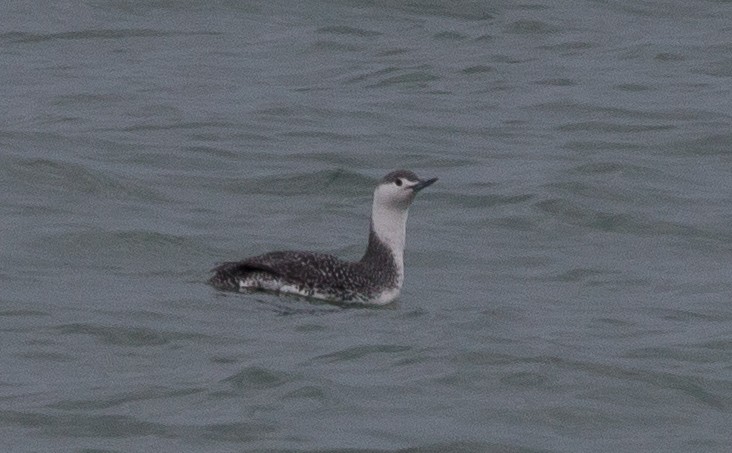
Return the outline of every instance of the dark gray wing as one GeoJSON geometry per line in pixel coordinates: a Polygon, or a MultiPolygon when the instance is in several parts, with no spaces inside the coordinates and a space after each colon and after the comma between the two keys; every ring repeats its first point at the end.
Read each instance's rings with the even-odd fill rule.
{"type": "Polygon", "coordinates": [[[338,287],[353,281],[357,274],[353,268],[354,264],[343,261],[331,255],[309,252],[281,251],[283,252],[273,252],[253,257],[237,262],[226,262],[213,269],[214,275],[210,280],[211,284],[219,288],[233,290],[238,289],[240,280],[252,273],[267,273],[289,282],[316,288],[321,287],[325,284],[338,287]]]}

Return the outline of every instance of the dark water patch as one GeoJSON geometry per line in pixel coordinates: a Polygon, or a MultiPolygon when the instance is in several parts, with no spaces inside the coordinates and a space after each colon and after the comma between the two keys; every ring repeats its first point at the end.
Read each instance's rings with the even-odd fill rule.
{"type": "Polygon", "coordinates": [[[77,193],[87,195],[97,195],[116,199],[133,197],[148,200],[165,200],[158,192],[127,176],[117,174],[97,168],[92,168],[90,164],[74,163],[43,158],[33,158],[29,159],[15,159],[9,163],[12,169],[11,178],[24,187],[26,191],[33,193],[37,191],[62,191],[66,193],[77,193]]]}
{"type": "Polygon", "coordinates": [[[17,425],[41,433],[46,436],[63,438],[70,437],[92,438],[96,437],[109,438],[125,438],[145,436],[160,436],[169,434],[166,426],[159,423],[141,421],[134,417],[118,415],[96,415],[69,413],[53,414],[31,412],[11,411],[0,411],[0,423],[5,424],[17,425]]]}
{"type": "MultiPolygon", "coordinates": [[[[231,292],[217,291],[217,296],[224,297],[233,297],[236,303],[240,303],[249,304],[257,310],[276,314],[277,316],[288,317],[302,317],[311,318],[315,316],[323,316],[339,312],[345,309],[373,308],[377,309],[376,307],[362,304],[345,304],[300,296],[292,294],[278,294],[262,291],[242,291],[238,292],[231,292]]],[[[378,306],[382,309],[388,306],[378,306]]]]}
{"type": "Polygon", "coordinates": [[[150,132],[163,131],[186,130],[217,129],[228,130],[237,127],[235,123],[219,121],[193,121],[191,122],[175,121],[167,123],[159,124],[151,124],[147,122],[144,124],[138,124],[121,128],[116,130],[127,132],[150,132]]]}
{"type": "MultiPolygon", "coordinates": [[[[491,442],[478,442],[457,441],[453,442],[435,443],[427,444],[422,446],[399,449],[394,451],[400,453],[442,453],[446,452],[465,453],[484,453],[488,452],[503,453],[548,453],[553,450],[543,449],[531,448],[509,443],[491,442]]],[[[379,451],[384,453],[384,449],[379,451]]]]}
{"type": "Polygon", "coordinates": [[[560,220],[571,224],[593,228],[603,231],[614,232],[627,232],[634,233],[638,232],[636,223],[630,215],[610,212],[605,212],[580,206],[563,199],[552,199],[548,200],[540,201],[535,204],[538,209],[546,213],[556,217],[560,220]]]}
{"type": "Polygon", "coordinates": [[[719,133],[715,134],[708,134],[702,137],[689,140],[678,140],[659,147],[659,152],[668,153],[684,156],[720,156],[732,158],[732,133],[719,133]]]}
{"type": "Polygon", "coordinates": [[[551,356],[523,359],[530,363],[541,363],[562,368],[566,368],[623,381],[633,381],[642,383],[652,388],[662,390],[668,390],[681,393],[710,408],[717,410],[724,410],[732,404],[732,398],[729,392],[732,388],[732,383],[725,381],[716,381],[682,374],[623,366],[618,365],[586,362],[551,356]]]}
{"type": "Polygon", "coordinates": [[[415,308],[400,310],[398,315],[399,319],[405,320],[407,321],[413,319],[419,318],[423,318],[429,316],[429,312],[423,308],[417,307],[415,308]]]}
{"type": "Polygon", "coordinates": [[[270,424],[253,422],[234,422],[232,423],[226,423],[210,424],[200,428],[200,436],[203,438],[223,442],[245,443],[263,439],[268,437],[268,435],[277,431],[276,427],[270,424]]]}
{"type": "Polygon", "coordinates": [[[487,194],[483,195],[473,194],[456,194],[444,193],[436,193],[429,196],[433,200],[453,206],[460,206],[464,208],[485,208],[497,206],[519,204],[527,202],[535,198],[534,194],[501,195],[497,194],[487,194]]]}
{"type": "Polygon", "coordinates": [[[694,4],[683,3],[679,4],[674,8],[668,8],[662,9],[658,8],[658,4],[653,2],[646,3],[617,1],[609,1],[604,3],[608,14],[619,14],[629,17],[659,21],[662,19],[672,19],[684,21],[694,18],[699,18],[699,14],[704,14],[702,9],[696,8],[694,4]]]}
{"type": "MultiPolygon", "coordinates": [[[[490,62],[500,64],[510,64],[508,65],[527,63],[535,61],[535,58],[519,57],[515,55],[511,54],[493,54],[487,58],[490,62]]],[[[515,88],[515,84],[499,84],[497,89],[503,91],[511,91],[511,89],[515,88]]]]}
{"type": "MultiPolygon", "coordinates": [[[[518,358],[514,355],[493,351],[479,350],[481,351],[466,351],[460,352],[449,358],[452,364],[462,364],[467,363],[478,366],[490,366],[511,365],[516,363],[518,358]]],[[[497,343],[501,343],[499,340],[497,343]]]]}
{"type": "MultiPolygon", "coordinates": [[[[456,441],[454,442],[439,442],[425,443],[419,446],[400,448],[322,448],[295,450],[301,453],[443,453],[447,452],[464,453],[548,453],[554,450],[530,448],[519,445],[520,442],[513,443],[483,442],[456,441]]],[[[290,449],[262,449],[261,453],[288,453],[294,451],[290,449]]]]}
{"type": "Polygon", "coordinates": [[[326,190],[341,194],[360,194],[369,193],[373,188],[373,180],[358,173],[340,168],[336,169],[275,175],[249,179],[237,179],[231,183],[235,186],[231,188],[239,193],[254,194],[271,194],[281,196],[300,196],[310,194],[321,194],[326,190]]]}
{"type": "Polygon", "coordinates": [[[78,450],[78,453],[120,453],[123,451],[119,450],[104,449],[94,448],[82,448],[78,450]]]}
{"type": "Polygon", "coordinates": [[[654,280],[647,278],[627,277],[623,277],[621,273],[618,273],[616,277],[607,276],[603,278],[598,278],[589,280],[583,283],[589,287],[603,287],[616,290],[622,288],[647,288],[654,280]]]}
{"type": "MultiPolygon", "coordinates": [[[[544,424],[548,425],[554,430],[558,432],[567,434],[575,432],[580,432],[600,430],[608,431],[621,429],[628,424],[628,416],[623,414],[619,411],[611,411],[595,408],[586,407],[581,405],[566,404],[559,406],[555,406],[538,410],[535,416],[544,424]]],[[[640,423],[643,421],[642,417],[636,417],[635,423],[640,423]]]]}
{"type": "Polygon", "coordinates": [[[48,312],[36,310],[26,309],[5,309],[0,311],[0,317],[30,317],[51,316],[48,312]]]}
{"type": "Polygon", "coordinates": [[[630,172],[640,175],[646,175],[647,173],[655,170],[645,167],[629,164],[614,162],[593,162],[591,163],[581,164],[572,168],[569,172],[580,174],[592,175],[601,174],[627,173],[630,172]]]}
{"type": "Polygon", "coordinates": [[[704,74],[715,77],[726,78],[732,77],[732,58],[726,58],[708,64],[703,67],[697,69],[694,71],[704,74]]]}
{"type": "Polygon", "coordinates": [[[175,343],[208,339],[206,335],[195,333],[185,333],[179,332],[158,330],[142,327],[131,327],[113,326],[85,323],[74,323],[55,326],[53,330],[63,335],[88,335],[93,337],[98,341],[104,344],[116,346],[137,347],[141,347],[160,346],[175,343]]]}
{"type": "Polygon", "coordinates": [[[375,79],[378,80],[383,79],[387,75],[402,71],[402,68],[395,66],[389,66],[377,69],[372,69],[364,73],[350,77],[345,80],[345,83],[350,84],[363,82],[375,79]]]}
{"type": "Polygon", "coordinates": [[[240,360],[239,359],[235,357],[223,356],[214,356],[209,359],[212,363],[219,364],[232,364],[236,363],[240,360]]]}
{"type": "Polygon", "coordinates": [[[272,136],[264,134],[251,132],[234,132],[231,136],[232,139],[244,142],[250,142],[250,141],[255,143],[260,142],[269,142],[273,140],[272,136]]]}
{"type": "Polygon", "coordinates": [[[92,29],[90,30],[49,33],[9,32],[0,34],[0,42],[4,41],[12,43],[34,43],[50,41],[77,40],[122,39],[133,38],[153,38],[175,36],[215,36],[220,35],[220,33],[208,31],[167,31],[151,29],[92,29]]]}
{"type": "MultiPolygon", "coordinates": [[[[168,163],[163,163],[156,157],[149,155],[139,155],[134,158],[135,165],[150,168],[156,167],[167,174],[154,179],[156,184],[164,177],[183,186],[190,188],[190,181],[184,175],[198,176],[203,169],[210,168],[216,171],[220,170],[222,166],[230,166],[232,162],[238,162],[241,158],[242,151],[235,148],[229,149],[195,145],[190,146],[182,146],[173,166],[168,163]]],[[[186,134],[187,138],[192,142],[206,142],[205,134],[186,134]]],[[[247,158],[252,159],[269,157],[267,153],[255,151],[247,151],[247,158]]],[[[167,201],[172,204],[172,199],[167,201]]]]}
{"type": "Polygon", "coordinates": [[[732,354],[732,339],[722,339],[720,340],[712,340],[696,344],[693,346],[700,348],[724,352],[726,356],[732,354]]]}
{"type": "MultiPolygon", "coordinates": [[[[404,13],[408,16],[432,16],[438,19],[450,18],[471,21],[486,21],[493,18],[497,10],[485,2],[466,1],[462,1],[445,2],[437,0],[426,0],[417,2],[383,2],[379,1],[379,6],[387,10],[394,10],[404,13]]],[[[363,2],[355,2],[361,7],[363,2]]]]}
{"type": "Polygon", "coordinates": [[[282,137],[287,137],[301,139],[312,139],[327,142],[352,142],[357,141],[360,137],[357,135],[338,133],[329,131],[319,130],[296,130],[294,131],[289,131],[281,134],[282,137]]]}
{"type": "Polygon", "coordinates": [[[600,121],[581,121],[568,123],[555,127],[556,130],[563,132],[589,132],[612,133],[635,133],[656,131],[669,130],[674,129],[676,125],[630,124],[623,124],[614,122],[600,121]]]}
{"type": "Polygon", "coordinates": [[[372,37],[381,36],[383,33],[377,31],[354,27],[342,25],[338,25],[336,26],[331,26],[321,27],[316,30],[317,33],[329,34],[344,35],[356,36],[361,37],[372,37]]]}
{"type": "Polygon", "coordinates": [[[325,325],[321,324],[312,323],[308,322],[309,323],[300,324],[294,329],[299,332],[319,332],[329,330],[325,325]]]}
{"type": "Polygon", "coordinates": [[[98,396],[93,399],[79,400],[62,400],[48,405],[45,407],[67,411],[88,411],[112,408],[134,402],[153,400],[164,400],[201,393],[204,389],[200,388],[174,389],[159,386],[153,386],[126,392],[121,392],[108,396],[98,396]]]}
{"type": "Polygon", "coordinates": [[[437,81],[439,77],[428,71],[416,70],[418,71],[400,71],[402,74],[384,78],[375,83],[368,85],[367,88],[382,88],[398,86],[408,88],[424,88],[428,87],[430,82],[437,81]]]}
{"type": "Polygon", "coordinates": [[[631,202],[637,198],[637,194],[628,192],[621,187],[615,188],[608,188],[598,184],[598,181],[587,182],[573,181],[564,181],[560,182],[552,183],[546,185],[547,188],[560,193],[581,197],[588,199],[599,199],[620,202],[631,202]]]}
{"type": "Polygon", "coordinates": [[[279,387],[289,382],[295,377],[291,374],[255,366],[251,366],[245,368],[238,372],[222,380],[221,382],[229,385],[238,391],[242,391],[261,390],[279,387]]]}
{"type": "MultiPolygon", "coordinates": [[[[13,200],[0,207],[0,215],[13,216],[37,216],[38,219],[47,218],[61,218],[64,216],[72,216],[71,207],[63,204],[55,205],[49,205],[47,200],[43,198],[41,193],[38,196],[34,197],[29,196],[24,199],[13,198],[13,200]]],[[[0,278],[4,277],[2,270],[0,270],[0,278]]]]}
{"type": "Polygon", "coordinates": [[[732,353],[717,351],[688,347],[688,345],[675,345],[673,346],[661,346],[640,348],[632,350],[624,354],[623,357],[631,359],[641,359],[658,360],[667,361],[672,360],[678,362],[701,364],[715,364],[732,359],[732,353]]]}
{"type": "Polygon", "coordinates": [[[498,217],[500,218],[480,220],[475,223],[476,227],[485,226],[495,226],[507,229],[508,230],[525,232],[537,230],[538,222],[533,216],[523,216],[513,215],[515,216],[498,217]]]}
{"type": "Polygon", "coordinates": [[[655,55],[654,60],[661,62],[678,62],[683,61],[686,59],[683,55],[675,53],[666,52],[662,52],[655,55]]]}
{"type": "Polygon", "coordinates": [[[605,276],[609,274],[614,275],[620,274],[616,271],[608,271],[600,269],[588,268],[573,268],[555,277],[558,281],[571,282],[592,281],[599,277],[605,276]]]}
{"type": "MultiPolygon", "coordinates": [[[[319,162],[330,167],[343,169],[354,168],[358,166],[361,160],[359,157],[344,153],[337,150],[331,151],[318,151],[317,150],[290,156],[292,160],[302,161],[307,164],[311,164],[314,162],[319,162]]],[[[340,193],[342,195],[364,195],[369,192],[365,192],[366,188],[361,186],[352,186],[343,188],[344,192],[340,193]]],[[[374,152],[374,158],[380,158],[380,152],[374,152]]],[[[356,140],[364,139],[362,136],[356,140]]]]}
{"type": "Polygon", "coordinates": [[[51,264],[65,262],[72,259],[81,265],[98,270],[105,269],[118,275],[125,273],[135,275],[149,275],[149,272],[167,272],[181,270],[181,264],[174,259],[184,251],[188,254],[197,251],[208,257],[211,252],[199,244],[192,238],[152,231],[123,230],[119,231],[96,228],[88,231],[73,231],[39,236],[31,245],[39,253],[43,252],[43,260],[51,264]]]}
{"type": "Polygon", "coordinates": [[[393,361],[393,365],[396,367],[409,367],[420,366],[432,362],[434,359],[433,350],[430,348],[425,348],[424,350],[418,351],[412,351],[412,353],[399,359],[393,361]]]}
{"type": "Polygon", "coordinates": [[[548,79],[544,79],[533,82],[538,85],[555,86],[562,86],[567,87],[572,86],[576,86],[578,82],[574,80],[566,78],[552,78],[548,79]]]}
{"type": "MultiPolygon", "coordinates": [[[[716,120],[725,121],[729,119],[729,115],[690,108],[684,108],[669,110],[646,110],[612,107],[600,104],[596,105],[588,103],[562,100],[556,101],[543,102],[526,107],[525,109],[575,115],[579,117],[585,117],[598,118],[598,116],[611,119],[628,121],[628,119],[641,120],[676,121],[711,121],[716,120]]],[[[597,123],[602,124],[606,121],[585,121],[590,124],[597,123]]]]}
{"type": "Polygon", "coordinates": [[[504,31],[511,34],[534,35],[532,34],[543,35],[558,33],[561,29],[559,27],[543,21],[533,20],[517,20],[507,26],[504,31]]]}
{"type": "Polygon", "coordinates": [[[67,412],[60,414],[51,414],[15,411],[0,411],[0,423],[15,425],[41,433],[45,436],[64,438],[104,438],[108,439],[139,438],[150,436],[161,438],[196,439],[194,440],[206,439],[224,442],[247,442],[264,439],[277,429],[271,425],[257,422],[242,422],[207,424],[202,426],[196,425],[172,425],[138,420],[136,417],[120,415],[92,415],[67,412]]]}
{"type": "MultiPolygon", "coordinates": [[[[239,157],[239,152],[215,146],[193,145],[183,147],[188,152],[205,158],[226,159],[233,159],[239,157]]],[[[248,137],[251,139],[254,137],[248,137]]]]}
{"type": "MultiPolygon", "coordinates": [[[[698,281],[700,282],[675,284],[667,286],[665,284],[662,288],[682,297],[696,296],[697,297],[705,295],[708,296],[720,295],[720,296],[732,294],[732,281],[719,281],[715,282],[707,281],[698,281]]],[[[713,244],[707,244],[696,242],[694,244],[700,251],[717,252],[721,252],[720,248],[713,244]]],[[[732,253],[732,246],[728,246],[726,250],[732,253]]],[[[727,318],[723,313],[717,314],[722,318],[727,318]]],[[[732,233],[726,236],[732,238],[732,233]]],[[[724,260],[724,256],[719,259],[724,260]]]]}
{"type": "Polygon", "coordinates": [[[326,392],[320,387],[310,385],[306,385],[298,388],[283,395],[283,399],[289,399],[296,400],[303,399],[310,400],[323,401],[327,399],[326,392]]]}
{"type": "Polygon", "coordinates": [[[512,268],[535,269],[542,269],[552,264],[556,259],[544,256],[538,256],[531,254],[533,255],[519,255],[508,257],[504,257],[496,259],[497,264],[507,267],[512,268]]]}
{"type": "MultiPolygon", "coordinates": [[[[460,140],[462,136],[468,137],[483,138],[487,140],[494,141],[503,138],[512,138],[526,135],[521,127],[524,123],[519,120],[509,120],[498,126],[475,126],[471,125],[465,126],[461,126],[450,124],[436,123],[425,125],[415,125],[410,128],[412,131],[430,133],[430,142],[442,146],[454,146],[456,140],[460,140]]],[[[482,152],[488,149],[492,151],[494,156],[499,155],[500,151],[493,151],[490,146],[484,145],[477,145],[482,152]]]]}
{"type": "Polygon", "coordinates": [[[467,74],[483,74],[492,72],[496,71],[494,67],[486,65],[472,65],[461,70],[462,73],[467,74]]]}
{"type": "Polygon", "coordinates": [[[622,233],[649,236],[656,236],[665,235],[681,237],[686,240],[697,239],[719,242],[725,242],[731,234],[720,234],[720,232],[678,222],[659,220],[652,220],[646,216],[638,214],[628,214],[590,208],[564,199],[548,199],[534,204],[540,210],[555,217],[559,220],[569,224],[586,227],[606,232],[622,233]]]}
{"type": "Polygon", "coordinates": [[[717,323],[732,322],[732,314],[714,313],[702,313],[702,312],[689,309],[685,310],[673,308],[659,308],[657,309],[646,309],[645,311],[664,320],[671,321],[685,322],[690,321],[701,321],[717,323]]]}
{"type": "Polygon", "coordinates": [[[388,57],[407,54],[412,50],[407,48],[395,47],[397,48],[392,48],[380,51],[376,53],[376,56],[381,57],[388,57]]]}
{"type": "MultiPolygon", "coordinates": [[[[638,328],[637,327],[636,323],[623,319],[608,317],[599,317],[591,320],[588,324],[588,328],[599,333],[603,333],[603,336],[607,336],[607,332],[611,332],[614,337],[625,337],[629,335],[628,331],[638,328]]],[[[641,335],[645,335],[648,333],[643,331],[641,335]]]]}
{"type": "Polygon", "coordinates": [[[383,344],[381,345],[367,345],[350,347],[339,351],[314,357],[316,358],[314,359],[331,363],[359,360],[367,356],[374,354],[378,355],[385,354],[392,354],[406,352],[411,350],[411,347],[407,346],[383,344]]]}
{"type": "Polygon", "coordinates": [[[433,38],[437,40],[450,41],[462,41],[468,38],[466,35],[453,31],[443,31],[433,35],[433,38]]]}
{"type": "Polygon", "coordinates": [[[360,121],[378,120],[381,117],[379,113],[370,111],[366,109],[348,109],[342,106],[323,107],[304,104],[293,104],[283,105],[278,104],[270,106],[254,109],[253,114],[264,117],[269,121],[281,119],[291,124],[297,120],[297,124],[308,125],[319,125],[337,118],[345,117],[360,121]]]}
{"type": "Polygon", "coordinates": [[[36,361],[40,363],[61,363],[72,362],[76,360],[77,358],[71,355],[62,353],[55,352],[41,351],[31,351],[27,352],[15,354],[15,356],[20,358],[25,359],[36,361]]]}
{"type": "Polygon", "coordinates": [[[641,92],[645,91],[654,90],[654,88],[648,85],[641,84],[635,83],[626,83],[624,84],[619,84],[612,87],[620,91],[631,92],[641,92]]]}
{"type": "Polygon", "coordinates": [[[621,61],[639,62],[647,64],[654,62],[654,57],[657,53],[658,48],[656,46],[649,44],[635,44],[620,48],[615,51],[617,54],[617,59],[621,61]]]}
{"type": "Polygon", "coordinates": [[[316,52],[357,52],[362,51],[366,48],[364,46],[348,43],[326,40],[322,40],[312,43],[309,47],[310,50],[316,52]]]}
{"type": "Polygon", "coordinates": [[[595,47],[592,43],[581,41],[570,41],[556,44],[541,46],[538,48],[554,52],[558,52],[568,54],[572,54],[595,47]]]}
{"type": "Polygon", "coordinates": [[[500,382],[505,385],[522,388],[543,388],[548,381],[546,376],[539,373],[531,372],[527,372],[517,372],[508,374],[500,378],[500,382]]]}
{"type": "Polygon", "coordinates": [[[88,107],[98,105],[118,104],[128,101],[129,97],[116,94],[81,93],[69,95],[61,95],[54,97],[50,104],[60,107],[77,107],[82,105],[88,107]]]}
{"type": "Polygon", "coordinates": [[[616,150],[621,151],[626,150],[631,151],[648,149],[646,145],[633,141],[624,142],[620,141],[607,141],[594,139],[596,140],[572,140],[563,145],[563,148],[574,151],[586,152],[589,151],[606,151],[616,150]]]}

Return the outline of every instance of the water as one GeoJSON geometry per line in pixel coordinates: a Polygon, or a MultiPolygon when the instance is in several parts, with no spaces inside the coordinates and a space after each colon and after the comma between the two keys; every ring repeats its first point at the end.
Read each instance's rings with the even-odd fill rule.
{"type": "Polygon", "coordinates": [[[240,451],[729,451],[732,397],[732,52],[728,1],[473,2],[227,2],[97,1],[3,3],[0,18],[0,183],[0,332],[0,449],[5,452],[240,451]],[[215,263],[282,248],[312,249],[357,259],[365,247],[371,192],[378,178],[398,167],[441,180],[419,195],[411,210],[406,258],[407,279],[399,302],[384,309],[352,309],[266,295],[222,294],[204,284],[215,263]]]}

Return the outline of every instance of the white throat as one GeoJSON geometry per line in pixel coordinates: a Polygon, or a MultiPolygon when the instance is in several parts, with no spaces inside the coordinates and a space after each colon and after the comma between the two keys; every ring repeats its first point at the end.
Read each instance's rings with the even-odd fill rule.
{"type": "Polygon", "coordinates": [[[389,248],[393,255],[397,266],[399,277],[399,285],[400,287],[404,276],[404,266],[403,262],[406,234],[406,224],[409,210],[396,207],[380,204],[375,201],[372,208],[372,217],[371,221],[374,232],[383,243],[389,248]]]}

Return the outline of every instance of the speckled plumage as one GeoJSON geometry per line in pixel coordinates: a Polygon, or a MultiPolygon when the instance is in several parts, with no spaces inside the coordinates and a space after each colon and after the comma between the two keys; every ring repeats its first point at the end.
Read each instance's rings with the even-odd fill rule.
{"type": "Polygon", "coordinates": [[[405,170],[397,170],[384,177],[375,192],[368,247],[361,260],[354,262],[344,261],[331,255],[314,252],[296,251],[276,251],[234,262],[224,263],[213,269],[215,275],[208,281],[218,289],[235,291],[242,290],[263,290],[288,293],[340,302],[354,302],[382,304],[390,302],[398,296],[403,282],[403,250],[407,210],[416,192],[437,179],[422,181],[413,173],[405,170]]]}
{"type": "Polygon", "coordinates": [[[363,258],[357,262],[348,262],[331,255],[313,252],[293,251],[277,251],[249,258],[242,261],[224,263],[214,269],[215,273],[210,282],[219,289],[238,290],[242,287],[278,291],[277,286],[296,289],[300,295],[347,302],[364,302],[377,298],[383,290],[396,288],[398,281],[398,271],[392,254],[372,231],[370,235],[369,246],[363,258]]]}

